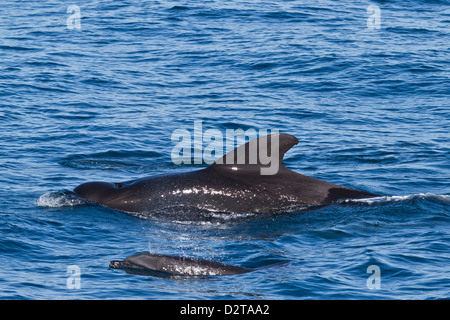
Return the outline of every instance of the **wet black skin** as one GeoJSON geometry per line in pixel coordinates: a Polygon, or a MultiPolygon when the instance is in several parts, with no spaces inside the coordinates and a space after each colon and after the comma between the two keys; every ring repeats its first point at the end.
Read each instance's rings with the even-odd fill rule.
{"type": "Polygon", "coordinates": [[[214,261],[184,257],[145,253],[140,253],[126,258],[122,261],[110,261],[110,268],[119,269],[123,269],[128,273],[132,274],[170,276],[206,276],[233,275],[246,273],[265,268],[286,264],[288,261],[281,262],[254,269],[230,265],[214,261]]]}
{"type": "MultiPolygon", "coordinates": [[[[299,208],[327,205],[341,199],[355,199],[375,197],[375,194],[348,188],[302,175],[286,168],[282,163],[283,156],[290,148],[298,143],[298,139],[292,135],[284,134],[279,134],[279,171],[273,175],[261,175],[260,167],[268,167],[259,163],[250,165],[248,159],[249,143],[238,148],[246,148],[246,155],[245,164],[222,164],[218,161],[207,168],[190,172],[153,176],[120,183],[98,182],[90,182],[82,184],[74,189],[75,193],[84,198],[104,206],[120,211],[144,215],[176,208],[189,208],[227,213],[241,213],[245,212],[262,213],[282,212],[299,208]]],[[[268,136],[269,147],[273,136],[268,136]]]]}

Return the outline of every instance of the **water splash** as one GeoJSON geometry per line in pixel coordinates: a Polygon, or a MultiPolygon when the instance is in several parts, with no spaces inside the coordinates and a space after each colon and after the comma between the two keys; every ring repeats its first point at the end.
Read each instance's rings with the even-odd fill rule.
{"type": "Polygon", "coordinates": [[[66,207],[70,207],[84,205],[88,204],[88,201],[80,197],[72,191],[52,191],[44,194],[40,196],[36,203],[37,207],[55,208],[66,207]]]}
{"type": "Polygon", "coordinates": [[[371,205],[398,202],[417,200],[432,200],[442,202],[449,204],[450,202],[450,195],[441,195],[429,193],[420,193],[418,194],[407,195],[397,196],[383,196],[370,198],[356,199],[347,199],[339,201],[339,203],[350,204],[354,203],[371,205]]]}

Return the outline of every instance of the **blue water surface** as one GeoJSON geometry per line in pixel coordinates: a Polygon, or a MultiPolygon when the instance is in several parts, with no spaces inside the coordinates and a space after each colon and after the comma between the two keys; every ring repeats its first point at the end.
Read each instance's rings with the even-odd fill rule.
{"type": "Polygon", "coordinates": [[[0,12],[0,299],[441,299],[450,298],[450,102],[450,7],[448,1],[233,1],[126,1],[74,0],[71,9],[66,1],[4,0],[0,12]],[[174,217],[143,219],[107,209],[83,205],[64,193],[86,180],[124,181],[151,175],[199,169],[203,166],[173,164],[171,134],[177,129],[194,130],[194,121],[202,121],[204,130],[216,129],[225,134],[227,129],[275,129],[297,136],[301,142],[286,154],[285,164],[294,171],[326,181],[383,195],[375,200],[347,201],[315,210],[262,217],[237,215],[195,222],[174,217]],[[248,267],[257,267],[284,260],[290,263],[241,275],[217,277],[173,278],[133,275],[109,268],[109,262],[140,252],[164,253],[212,260],[248,267]],[[79,284],[74,280],[73,265],[79,268],[79,284]]]}

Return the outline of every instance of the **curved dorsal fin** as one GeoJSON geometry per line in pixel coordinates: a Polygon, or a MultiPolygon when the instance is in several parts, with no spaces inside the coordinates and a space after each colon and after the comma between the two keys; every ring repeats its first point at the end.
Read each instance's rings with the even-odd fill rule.
{"type": "Polygon", "coordinates": [[[277,173],[280,168],[284,168],[282,161],[285,153],[292,147],[298,143],[298,139],[294,135],[276,133],[278,134],[275,134],[264,136],[248,142],[229,152],[225,155],[217,160],[210,168],[219,170],[223,170],[253,172],[263,175],[273,175],[277,173]]]}

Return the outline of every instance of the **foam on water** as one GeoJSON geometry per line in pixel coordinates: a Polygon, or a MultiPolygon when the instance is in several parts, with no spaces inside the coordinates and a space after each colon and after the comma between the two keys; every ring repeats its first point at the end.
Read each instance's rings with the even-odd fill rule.
{"type": "Polygon", "coordinates": [[[90,202],[82,198],[73,192],[69,191],[51,191],[53,192],[48,192],[40,196],[36,203],[37,207],[57,208],[78,206],[83,205],[88,205],[90,202]]]}
{"type": "Polygon", "coordinates": [[[393,202],[397,202],[415,200],[427,199],[441,201],[445,203],[450,203],[450,195],[438,195],[430,193],[421,193],[417,194],[398,196],[383,196],[370,198],[356,199],[348,199],[340,200],[339,203],[353,203],[357,204],[358,203],[371,205],[376,204],[381,204],[393,202]]]}

